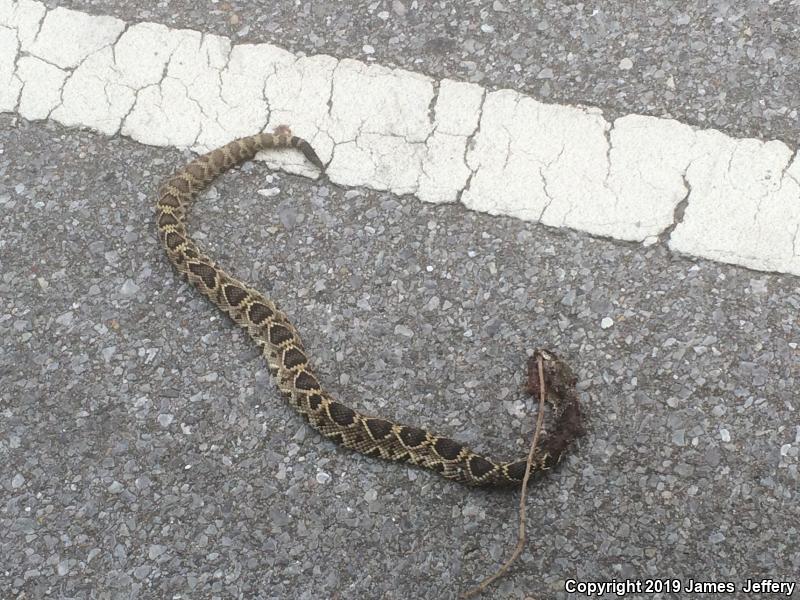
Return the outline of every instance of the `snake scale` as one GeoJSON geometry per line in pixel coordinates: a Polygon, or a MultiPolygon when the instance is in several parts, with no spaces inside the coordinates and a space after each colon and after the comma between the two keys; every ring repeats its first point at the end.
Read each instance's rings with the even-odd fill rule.
{"type": "MultiPolygon", "coordinates": [[[[413,426],[399,424],[383,418],[367,416],[335,400],[323,388],[313,371],[299,334],[286,315],[273,301],[219,267],[188,235],[185,221],[190,203],[218,176],[230,168],[253,158],[261,149],[296,148],[323,173],[324,165],[308,142],[291,134],[287,127],[281,126],[272,133],[262,133],[236,140],[195,159],[165,181],[159,189],[156,214],[159,237],[172,264],[214,304],[244,329],[258,346],[280,391],[311,426],[328,439],[365,455],[409,463],[433,470],[450,479],[471,485],[493,487],[520,485],[525,472],[527,458],[505,462],[482,456],[456,441],[413,426]]],[[[532,471],[546,470],[557,464],[569,444],[583,432],[574,376],[568,366],[552,352],[538,349],[529,361],[528,390],[538,395],[537,359],[542,358],[548,392],[546,400],[551,404],[554,428],[541,442],[532,464],[532,471]]]]}

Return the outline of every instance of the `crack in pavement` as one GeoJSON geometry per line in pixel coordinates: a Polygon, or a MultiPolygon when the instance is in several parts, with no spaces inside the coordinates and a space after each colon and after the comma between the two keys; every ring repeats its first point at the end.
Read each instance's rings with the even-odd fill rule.
{"type": "Polygon", "coordinates": [[[671,224],[666,228],[662,232],[657,238],[659,244],[669,247],[672,234],[677,227],[683,222],[692,191],[692,187],[687,175],[690,164],[682,175],[683,184],[685,188],[686,192],[684,196],[675,206],[673,212],[673,219],[671,224]]]}
{"type": "Polygon", "coordinates": [[[14,58],[12,62],[13,67],[9,76],[9,80],[15,80],[19,83],[19,88],[16,93],[16,97],[13,103],[13,112],[18,114],[21,100],[24,83],[18,75],[19,61],[21,57],[22,45],[18,29],[4,26],[0,26],[0,28],[13,32],[16,43],[14,54],[14,58]]]}
{"type": "Polygon", "coordinates": [[[462,197],[464,193],[470,190],[472,181],[479,167],[472,168],[469,162],[469,154],[474,148],[476,138],[480,135],[482,126],[485,103],[489,92],[484,88],[480,100],[478,110],[478,117],[476,126],[472,133],[467,137],[463,155],[463,160],[470,173],[465,184],[457,193],[456,198],[456,202],[463,205],[462,197]]]}

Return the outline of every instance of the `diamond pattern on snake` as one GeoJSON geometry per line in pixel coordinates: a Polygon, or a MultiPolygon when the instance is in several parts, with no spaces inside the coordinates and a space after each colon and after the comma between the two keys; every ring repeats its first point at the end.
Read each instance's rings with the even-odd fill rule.
{"type": "MultiPolygon", "coordinates": [[[[489,487],[520,486],[526,469],[527,457],[505,461],[481,455],[455,440],[418,427],[398,423],[380,416],[368,416],[334,399],[315,375],[299,333],[286,314],[268,297],[218,266],[189,235],[186,220],[190,204],[218,176],[232,167],[254,158],[261,149],[297,149],[323,173],[326,167],[308,142],[293,135],[287,127],[281,126],[272,133],[262,133],[238,139],[193,160],[167,179],[160,188],[157,203],[157,221],[159,237],[174,268],[224,313],[245,330],[260,351],[278,388],[291,406],[305,418],[310,426],[327,438],[345,447],[368,456],[417,465],[434,471],[449,479],[470,485],[489,487]]],[[[538,394],[538,379],[535,375],[535,361],[541,357],[544,367],[548,403],[552,406],[553,430],[541,443],[532,464],[532,471],[545,471],[556,465],[571,442],[583,432],[574,376],[568,365],[553,352],[538,349],[529,363],[528,390],[538,394]]]]}

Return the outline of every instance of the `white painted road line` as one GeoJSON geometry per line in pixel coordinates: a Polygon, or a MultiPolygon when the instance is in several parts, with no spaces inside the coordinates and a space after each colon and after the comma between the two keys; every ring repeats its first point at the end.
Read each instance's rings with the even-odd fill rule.
{"type": "MultiPolygon", "coordinates": [[[[233,46],[228,38],[145,23],[130,25],[113,17],[95,16],[61,8],[49,10],[40,2],[0,0],[0,112],[15,112],[28,119],[52,119],[66,125],[88,127],[108,135],[120,133],[147,144],[208,150],[232,139],[284,123],[311,142],[329,165],[329,178],[337,184],[414,194],[426,202],[461,202],[469,208],[646,244],[666,235],[674,251],[759,269],[800,275],[800,158],[782,142],[732,138],[714,130],[701,130],[668,119],[631,115],[608,122],[599,109],[546,104],[511,90],[488,91],[482,87],[323,55],[301,57],[269,44],[233,46]],[[683,218],[675,224],[676,209],[685,202],[683,218]]],[[[315,175],[297,156],[270,155],[267,159],[292,172],[315,175]]]]}

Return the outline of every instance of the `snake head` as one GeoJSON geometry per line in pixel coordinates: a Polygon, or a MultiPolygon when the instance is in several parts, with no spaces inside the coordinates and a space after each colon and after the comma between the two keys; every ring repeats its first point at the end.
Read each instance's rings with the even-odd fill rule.
{"type": "Polygon", "coordinates": [[[552,431],[542,443],[541,450],[548,458],[548,465],[557,464],[566,448],[577,438],[585,434],[585,431],[576,388],[577,378],[569,365],[554,352],[544,349],[537,349],[528,361],[528,372],[527,391],[538,398],[540,393],[540,384],[538,364],[541,358],[547,395],[546,400],[552,404],[555,420],[552,431]]]}
{"type": "Polygon", "coordinates": [[[562,401],[575,396],[575,386],[577,382],[577,378],[568,364],[555,353],[546,349],[536,349],[528,362],[528,372],[527,391],[538,398],[540,392],[539,385],[538,361],[541,357],[548,396],[547,400],[555,405],[562,401]]]}

